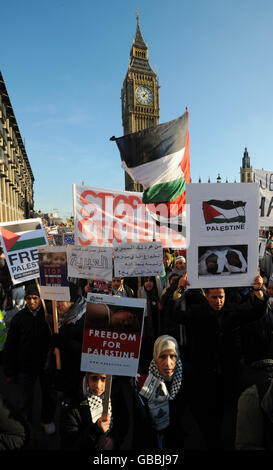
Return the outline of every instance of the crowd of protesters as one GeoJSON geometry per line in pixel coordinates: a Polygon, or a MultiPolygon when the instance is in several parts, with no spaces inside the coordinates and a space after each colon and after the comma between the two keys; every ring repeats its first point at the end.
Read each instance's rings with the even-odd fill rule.
{"type": "Polygon", "coordinates": [[[80,365],[88,291],[95,291],[95,281],[70,280],[71,301],[57,302],[58,324],[57,333],[54,327],[51,302],[42,301],[37,283],[33,281],[13,287],[4,255],[0,254],[0,343],[1,365],[7,383],[17,383],[22,393],[22,402],[17,407],[10,403],[8,397],[0,395],[0,449],[36,449],[32,426],[33,418],[32,414],[35,385],[39,379],[41,390],[41,423],[46,434],[60,433],[60,449],[91,450],[128,450],[155,451],[184,450],[184,414],[188,407],[203,437],[206,449],[226,449],[222,431],[225,406],[229,406],[235,414],[233,449],[242,450],[258,449],[273,450],[273,237],[268,233],[265,254],[260,260],[257,275],[250,286],[229,288],[192,289],[187,280],[187,254],[185,250],[163,249],[163,272],[161,276],[127,279],[113,277],[108,293],[117,296],[143,298],[147,301],[145,313],[140,357],[137,377],[113,377],[108,411],[105,415],[103,404],[106,380],[106,374],[81,371],[80,365]],[[58,427],[55,422],[57,407],[60,411],[58,427]],[[56,367],[58,357],[61,367],[56,367]]]}

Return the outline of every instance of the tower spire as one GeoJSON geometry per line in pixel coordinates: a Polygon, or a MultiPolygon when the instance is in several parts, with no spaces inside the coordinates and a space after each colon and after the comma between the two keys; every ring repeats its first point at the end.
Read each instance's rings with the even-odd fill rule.
{"type": "Polygon", "coordinates": [[[147,46],[144,40],[140,29],[139,20],[139,11],[137,8],[137,14],[136,18],[137,22],[136,29],[135,37],[133,43],[134,41],[134,45],[135,45],[142,48],[143,49],[147,50],[147,46]]]}

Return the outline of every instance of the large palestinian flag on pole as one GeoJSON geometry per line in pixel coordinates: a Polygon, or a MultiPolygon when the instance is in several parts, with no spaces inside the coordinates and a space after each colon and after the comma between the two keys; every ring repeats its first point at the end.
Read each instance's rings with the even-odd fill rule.
{"type": "Polygon", "coordinates": [[[158,204],[165,203],[168,210],[168,216],[170,220],[182,213],[186,199],[185,187],[190,181],[189,133],[189,114],[187,109],[184,114],[175,120],[168,122],[118,138],[112,137],[111,140],[115,140],[120,152],[123,168],[135,182],[140,183],[143,187],[143,203],[147,204],[150,211],[156,212],[156,207],[158,204]]]}

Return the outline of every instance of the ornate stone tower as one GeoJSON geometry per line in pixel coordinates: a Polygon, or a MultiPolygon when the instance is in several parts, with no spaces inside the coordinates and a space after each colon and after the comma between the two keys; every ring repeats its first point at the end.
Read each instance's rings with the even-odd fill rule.
{"type": "Polygon", "coordinates": [[[253,181],[252,174],[252,168],[250,165],[250,158],[248,154],[247,148],[245,148],[244,155],[242,161],[242,166],[240,169],[240,181],[243,182],[251,182],[253,181]]]}
{"type": "MultiPolygon", "coordinates": [[[[124,135],[148,128],[157,125],[159,121],[159,86],[156,73],[152,69],[149,64],[148,52],[148,48],[144,41],[140,29],[138,12],[137,14],[137,21],[136,32],[131,49],[129,67],[123,85],[121,92],[122,110],[122,120],[124,135]]],[[[141,191],[141,185],[135,184],[127,174],[125,174],[125,190],[141,191]]]]}

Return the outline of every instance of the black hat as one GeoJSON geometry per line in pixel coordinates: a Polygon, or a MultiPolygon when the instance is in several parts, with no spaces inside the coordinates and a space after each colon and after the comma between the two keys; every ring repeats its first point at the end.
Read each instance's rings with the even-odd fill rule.
{"type": "Polygon", "coordinates": [[[40,294],[36,285],[37,284],[30,284],[26,289],[25,294],[25,298],[29,295],[35,295],[39,297],[40,297],[40,294]]]}

